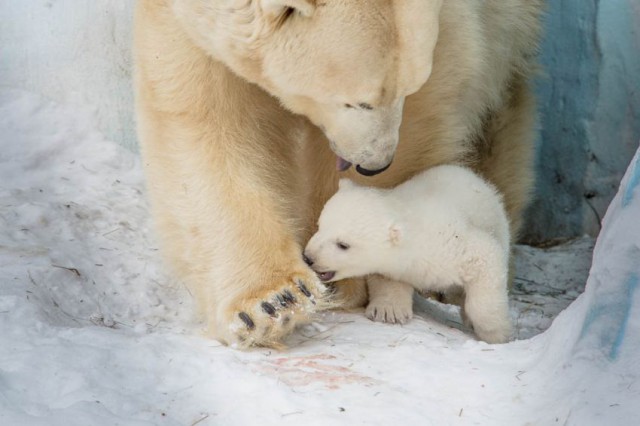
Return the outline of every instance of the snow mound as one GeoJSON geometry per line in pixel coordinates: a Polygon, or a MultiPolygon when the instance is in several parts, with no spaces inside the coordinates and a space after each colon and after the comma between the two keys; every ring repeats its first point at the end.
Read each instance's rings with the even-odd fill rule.
{"type": "Polygon", "coordinates": [[[573,301],[583,289],[593,240],[583,239],[550,250],[517,247],[517,276],[512,297],[512,313],[520,340],[504,345],[490,345],[477,341],[459,325],[458,309],[416,298],[417,315],[405,327],[372,323],[360,313],[325,313],[290,338],[288,352],[261,350],[238,352],[201,337],[192,313],[194,304],[186,288],[165,275],[150,225],[139,158],[97,133],[93,116],[75,107],[54,104],[26,92],[4,91],[0,93],[0,373],[0,425],[197,425],[369,424],[514,425],[519,424],[632,425],[640,414],[640,388],[637,355],[640,351],[640,297],[637,290],[640,273],[640,159],[637,154],[605,219],[585,292],[573,301]]]}

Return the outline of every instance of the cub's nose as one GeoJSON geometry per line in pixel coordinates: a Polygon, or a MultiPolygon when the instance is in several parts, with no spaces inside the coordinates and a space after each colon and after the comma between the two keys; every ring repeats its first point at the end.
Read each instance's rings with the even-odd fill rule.
{"type": "Polygon", "coordinates": [[[303,253],[303,259],[305,263],[309,266],[312,266],[314,262],[310,257],[305,254],[307,253],[303,253]]]}

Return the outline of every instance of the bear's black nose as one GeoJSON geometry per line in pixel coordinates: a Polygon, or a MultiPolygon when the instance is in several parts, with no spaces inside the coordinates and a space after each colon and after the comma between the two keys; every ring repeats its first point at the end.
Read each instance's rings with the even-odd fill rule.
{"type": "Polygon", "coordinates": [[[359,174],[366,176],[373,176],[383,172],[389,168],[391,164],[391,161],[390,163],[383,167],[383,168],[375,170],[371,170],[363,168],[359,165],[356,166],[356,169],[359,174]]]}
{"type": "Polygon", "coordinates": [[[303,252],[303,259],[305,263],[309,266],[312,266],[314,262],[312,259],[305,254],[303,252]]]}

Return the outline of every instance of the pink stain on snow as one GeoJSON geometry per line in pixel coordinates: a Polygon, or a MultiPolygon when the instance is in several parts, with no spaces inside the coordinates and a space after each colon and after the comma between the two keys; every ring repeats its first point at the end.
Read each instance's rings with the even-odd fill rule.
{"type": "Polygon", "coordinates": [[[368,386],[375,384],[375,380],[371,378],[355,372],[347,366],[335,365],[334,360],[338,359],[334,356],[325,354],[297,357],[284,357],[266,361],[265,363],[256,369],[260,372],[272,376],[291,387],[298,387],[316,384],[322,385],[326,388],[332,390],[339,389],[342,385],[357,384],[368,386]]]}

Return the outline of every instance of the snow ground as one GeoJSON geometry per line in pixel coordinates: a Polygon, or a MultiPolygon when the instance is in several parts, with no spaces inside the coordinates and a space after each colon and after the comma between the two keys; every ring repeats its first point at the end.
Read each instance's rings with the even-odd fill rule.
{"type": "Polygon", "coordinates": [[[165,275],[151,230],[139,158],[97,133],[94,117],[75,106],[59,105],[22,91],[0,91],[0,373],[0,425],[264,425],[388,424],[433,425],[633,425],[640,414],[640,297],[637,291],[640,274],[640,159],[637,155],[608,213],[594,252],[595,260],[587,282],[593,239],[585,238],[545,250],[522,246],[517,248],[517,274],[512,296],[512,312],[519,340],[505,345],[487,345],[461,330],[457,309],[417,297],[415,319],[404,327],[369,322],[361,313],[326,313],[291,337],[289,351],[256,350],[241,353],[199,336],[199,327],[191,315],[193,303],[186,288],[165,275]]]}

